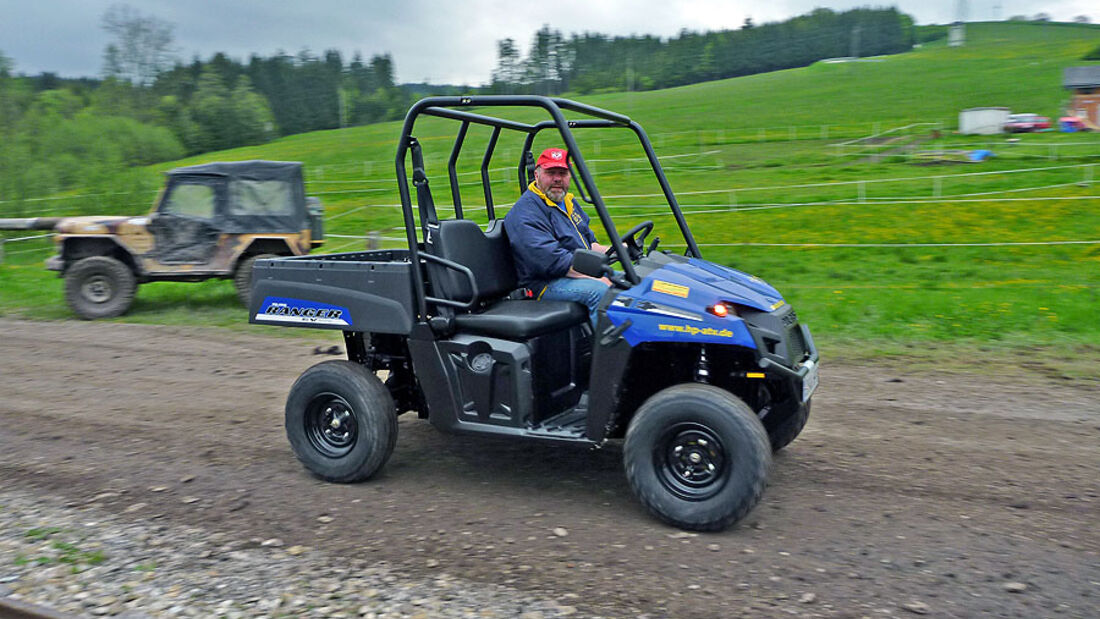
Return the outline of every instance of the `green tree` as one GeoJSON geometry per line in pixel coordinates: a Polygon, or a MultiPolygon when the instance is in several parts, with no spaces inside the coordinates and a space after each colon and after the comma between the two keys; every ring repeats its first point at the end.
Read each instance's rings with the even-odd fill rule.
{"type": "Polygon", "coordinates": [[[229,98],[229,92],[217,71],[211,68],[205,68],[200,76],[196,92],[190,105],[191,115],[198,127],[197,136],[197,145],[201,151],[217,150],[229,147],[233,137],[233,115],[229,98]]]}
{"type": "Polygon", "coordinates": [[[509,94],[516,91],[522,74],[520,52],[513,39],[507,38],[497,42],[498,54],[498,64],[492,75],[492,91],[502,94],[509,94]]]}
{"type": "Polygon", "coordinates": [[[277,130],[271,109],[266,99],[252,88],[251,80],[243,74],[237,81],[231,95],[233,114],[236,124],[236,133],[235,146],[265,143],[277,135],[277,130]]]}

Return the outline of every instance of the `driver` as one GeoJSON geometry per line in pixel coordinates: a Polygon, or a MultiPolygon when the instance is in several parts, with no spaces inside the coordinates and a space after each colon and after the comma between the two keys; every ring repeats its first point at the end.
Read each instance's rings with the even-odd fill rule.
{"type": "Polygon", "coordinates": [[[533,291],[537,299],[573,301],[585,304],[588,308],[592,325],[596,325],[596,310],[600,300],[611,284],[607,277],[597,279],[574,271],[571,267],[574,250],[590,249],[606,253],[608,247],[598,243],[589,226],[589,217],[574,201],[574,195],[567,192],[571,178],[567,161],[568,151],[558,148],[547,148],[536,161],[535,179],[504,218],[504,225],[512,249],[520,285],[533,291]]]}

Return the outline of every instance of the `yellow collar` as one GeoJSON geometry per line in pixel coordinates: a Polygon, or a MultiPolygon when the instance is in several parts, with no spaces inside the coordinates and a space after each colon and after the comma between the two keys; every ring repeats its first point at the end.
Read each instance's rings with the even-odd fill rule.
{"type": "MultiPolygon", "coordinates": [[[[549,206],[555,208],[559,208],[559,205],[550,199],[538,188],[534,182],[531,182],[528,188],[541,198],[549,206]]],[[[566,214],[571,217],[574,209],[573,202],[574,194],[570,193],[566,193],[564,200],[566,214]]]]}

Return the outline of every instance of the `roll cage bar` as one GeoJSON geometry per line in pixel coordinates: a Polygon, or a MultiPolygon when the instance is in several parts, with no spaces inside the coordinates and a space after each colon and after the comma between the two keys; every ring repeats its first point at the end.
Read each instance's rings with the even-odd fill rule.
{"type": "MultiPolygon", "coordinates": [[[[422,115],[454,120],[461,122],[448,162],[448,173],[456,218],[463,219],[456,165],[470,124],[493,127],[481,165],[481,177],[489,222],[496,219],[488,169],[502,130],[506,129],[526,134],[517,172],[520,191],[524,191],[533,178],[534,158],[530,149],[541,130],[557,129],[569,155],[571,173],[580,179],[577,189],[582,199],[594,207],[623,269],[626,281],[636,285],[640,280],[574,138],[572,130],[582,128],[629,128],[637,136],[687,245],[686,256],[701,257],[699,249],[646,134],[640,125],[626,116],[566,99],[538,96],[485,95],[428,97],[413,104],[405,118],[395,160],[396,171],[411,262],[417,266],[423,258],[463,271],[468,269],[419,251],[406,165],[407,159],[412,158],[413,184],[417,190],[417,208],[422,232],[427,240],[431,228],[439,223],[424,167],[421,146],[412,133],[416,120],[422,115]],[[552,119],[532,124],[479,114],[462,109],[473,107],[532,107],[545,109],[552,119]],[[589,117],[577,120],[566,120],[563,109],[589,117]]],[[[427,319],[427,302],[453,306],[466,305],[426,296],[422,271],[418,268],[412,268],[413,286],[420,318],[427,319]]]]}

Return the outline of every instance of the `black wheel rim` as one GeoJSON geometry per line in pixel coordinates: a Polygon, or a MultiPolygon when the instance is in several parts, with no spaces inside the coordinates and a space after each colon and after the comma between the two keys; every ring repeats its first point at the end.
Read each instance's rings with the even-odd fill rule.
{"type": "Polygon", "coordinates": [[[685,500],[700,501],[710,498],[720,491],[729,477],[731,464],[725,448],[714,432],[704,425],[692,422],[676,424],[670,427],[662,434],[655,447],[654,460],[657,475],[661,482],[670,492],[685,500]]]}
{"type": "Polygon", "coordinates": [[[81,292],[84,298],[95,303],[103,303],[111,299],[113,290],[112,283],[109,277],[100,274],[96,274],[86,279],[81,286],[81,292]]]}
{"type": "Polygon", "coordinates": [[[307,408],[304,420],[306,435],[313,448],[324,456],[331,458],[339,458],[349,453],[354,447],[357,439],[358,429],[353,409],[347,401],[339,395],[331,393],[322,393],[313,398],[307,408]]]}

